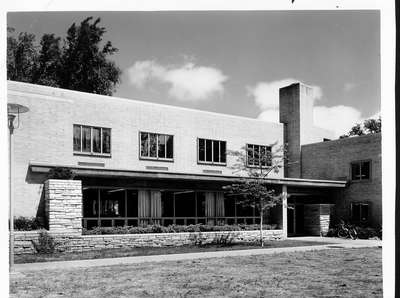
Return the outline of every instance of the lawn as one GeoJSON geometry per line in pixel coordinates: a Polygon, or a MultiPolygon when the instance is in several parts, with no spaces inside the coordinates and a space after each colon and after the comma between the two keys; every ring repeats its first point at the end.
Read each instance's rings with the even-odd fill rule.
{"type": "MultiPolygon", "coordinates": [[[[105,249],[101,250],[77,253],[65,253],[43,254],[15,255],[15,263],[47,262],[51,261],[76,260],[106,258],[121,257],[154,255],[204,252],[228,250],[256,249],[261,248],[259,244],[254,242],[249,243],[245,243],[226,245],[210,245],[196,246],[192,245],[168,247],[145,247],[118,249],[105,249]]],[[[325,242],[290,240],[273,240],[264,242],[264,248],[291,247],[329,244],[329,241],[325,242]]]]}
{"type": "Polygon", "coordinates": [[[48,270],[24,273],[24,277],[12,277],[10,287],[11,297],[176,297],[291,297],[319,297],[323,296],[336,297],[382,297],[381,248],[360,248],[358,249],[336,249],[244,257],[233,257],[152,263],[67,270],[48,270]]]}

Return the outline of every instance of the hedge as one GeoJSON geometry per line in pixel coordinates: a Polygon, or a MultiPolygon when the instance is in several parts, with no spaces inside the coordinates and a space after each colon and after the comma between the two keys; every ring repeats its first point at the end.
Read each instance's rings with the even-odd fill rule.
{"type": "MultiPolygon", "coordinates": [[[[195,232],[205,232],[228,231],[258,230],[260,229],[260,225],[223,225],[217,226],[209,225],[198,224],[194,225],[171,225],[166,227],[158,225],[149,225],[145,227],[128,226],[120,227],[96,227],[90,230],[83,229],[83,235],[95,235],[118,234],[135,234],[158,233],[172,233],[195,232]]],[[[271,230],[276,229],[277,225],[263,225],[263,230],[271,230]]]]}

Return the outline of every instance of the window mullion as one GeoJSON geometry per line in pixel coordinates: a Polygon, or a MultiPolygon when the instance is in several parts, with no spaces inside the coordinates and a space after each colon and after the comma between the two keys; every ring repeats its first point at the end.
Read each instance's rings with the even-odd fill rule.
{"type": "Polygon", "coordinates": [[[211,162],[214,163],[214,141],[211,141],[211,162]]]}

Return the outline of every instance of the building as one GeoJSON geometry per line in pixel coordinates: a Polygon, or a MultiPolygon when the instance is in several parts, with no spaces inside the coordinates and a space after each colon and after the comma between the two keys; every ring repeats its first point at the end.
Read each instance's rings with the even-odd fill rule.
{"type": "MultiPolygon", "coordinates": [[[[381,220],[380,135],[324,142],[332,137],[332,133],[314,126],[312,119],[312,89],[300,83],[293,84],[280,90],[280,124],[253,119],[145,102],[9,81],[8,86],[8,102],[25,105],[30,109],[29,113],[20,115],[20,126],[14,133],[13,184],[16,216],[35,216],[48,222],[50,230],[81,231],[82,227],[89,229],[95,226],[141,225],[151,223],[164,225],[205,223],[214,224],[260,223],[256,210],[235,205],[235,198],[224,195],[221,187],[240,180],[233,166],[238,161],[230,152],[250,148],[258,152],[270,152],[287,143],[288,161],[279,172],[271,174],[266,182],[283,194],[283,204],[273,209],[265,218],[266,222],[283,231],[283,235],[318,235],[326,232],[334,216],[352,216],[362,221],[379,224],[381,220]],[[70,189],[52,190],[52,182],[46,182],[49,170],[56,167],[66,167],[74,170],[78,183],[70,189]],[[55,203],[51,196],[61,192],[69,193],[79,198],[68,203],[68,195],[55,203]],[[366,142],[371,146],[365,151],[366,142]],[[370,174],[365,176],[367,167],[370,174]]],[[[247,166],[257,165],[261,160],[247,158],[247,166]]]]}

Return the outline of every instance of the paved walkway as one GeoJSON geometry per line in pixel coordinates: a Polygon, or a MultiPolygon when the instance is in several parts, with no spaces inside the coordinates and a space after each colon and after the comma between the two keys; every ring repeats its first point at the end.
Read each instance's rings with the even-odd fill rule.
{"type": "Polygon", "coordinates": [[[377,240],[351,240],[335,238],[309,237],[294,237],[289,240],[310,241],[320,241],[322,245],[292,247],[272,248],[239,250],[191,253],[145,256],[127,257],[85,260],[63,261],[36,263],[15,264],[13,275],[17,276],[20,273],[29,271],[66,269],[79,268],[85,268],[101,266],[135,264],[149,262],[179,261],[184,260],[203,259],[221,257],[248,256],[253,255],[267,255],[286,252],[309,251],[328,249],[350,248],[373,247],[377,247],[381,246],[381,241],[377,240]],[[325,244],[327,242],[333,244],[325,244]]]}

